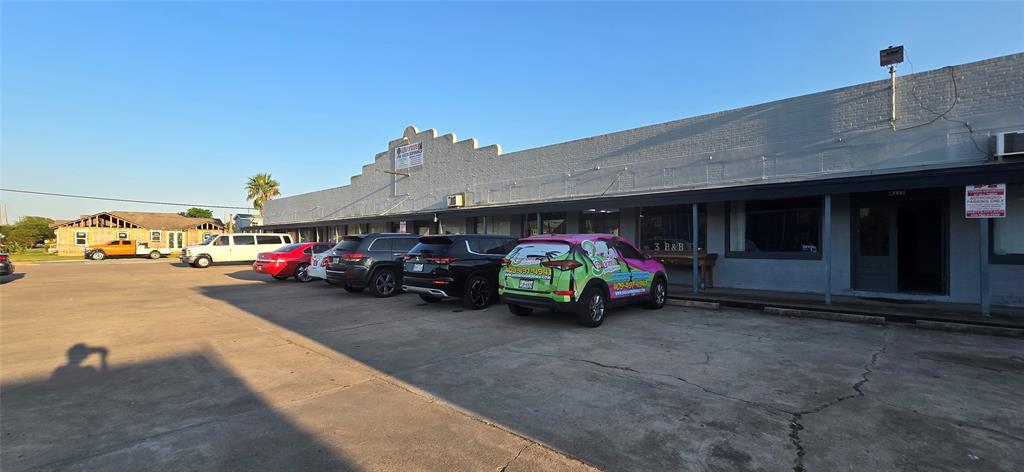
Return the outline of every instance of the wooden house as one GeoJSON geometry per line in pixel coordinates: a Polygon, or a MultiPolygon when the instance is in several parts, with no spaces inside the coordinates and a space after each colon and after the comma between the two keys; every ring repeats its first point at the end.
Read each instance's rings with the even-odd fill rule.
{"type": "Polygon", "coordinates": [[[197,244],[210,235],[224,232],[224,225],[219,219],[187,217],[172,213],[109,211],[85,216],[78,219],[64,222],[53,225],[56,233],[57,251],[59,255],[84,255],[84,246],[124,239],[147,243],[154,248],[166,247],[172,250],[179,250],[185,246],[197,244]]]}

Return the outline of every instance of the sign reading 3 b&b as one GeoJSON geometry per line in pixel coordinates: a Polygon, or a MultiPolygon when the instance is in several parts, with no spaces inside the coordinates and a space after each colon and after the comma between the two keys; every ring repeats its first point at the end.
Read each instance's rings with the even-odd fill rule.
{"type": "Polygon", "coordinates": [[[966,218],[1002,218],[1006,216],[1006,184],[988,184],[986,185],[967,185],[965,191],[965,214],[966,218]]]}
{"type": "Polygon", "coordinates": [[[400,146],[395,149],[395,171],[416,167],[423,165],[423,154],[422,143],[412,143],[406,145],[400,146]]]}

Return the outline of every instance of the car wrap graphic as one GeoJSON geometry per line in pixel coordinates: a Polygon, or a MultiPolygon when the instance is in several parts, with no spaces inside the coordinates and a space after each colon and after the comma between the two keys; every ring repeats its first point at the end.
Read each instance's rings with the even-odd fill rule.
{"type": "Polygon", "coordinates": [[[595,238],[582,240],[576,245],[555,241],[539,241],[522,243],[508,255],[508,264],[502,268],[499,277],[503,282],[499,292],[542,297],[559,302],[574,302],[580,300],[583,290],[594,279],[601,279],[608,288],[609,297],[615,299],[646,296],[650,291],[654,276],[652,262],[624,258],[612,240],[595,238]],[[568,270],[554,268],[559,261],[577,261],[581,266],[568,270]]]}

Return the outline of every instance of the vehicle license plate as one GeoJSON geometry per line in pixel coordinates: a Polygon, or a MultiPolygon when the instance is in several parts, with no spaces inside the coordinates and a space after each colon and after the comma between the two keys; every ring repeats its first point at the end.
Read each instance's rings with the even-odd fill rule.
{"type": "Polygon", "coordinates": [[[533,280],[525,279],[520,279],[518,283],[518,288],[521,289],[532,290],[533,288],[534,282],[533,280]]]}
{"type": "Polygon", "coordinates": [[[423,270],[423,264],[419,263],[420,264],[413,264],[413,271],[416,272],[422,272],[423,270]]]}

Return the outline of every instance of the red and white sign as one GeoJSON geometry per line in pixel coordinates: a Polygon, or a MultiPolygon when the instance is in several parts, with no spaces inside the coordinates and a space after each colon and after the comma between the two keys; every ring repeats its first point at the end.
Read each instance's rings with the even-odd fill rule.
{"type": "Polygon", "coordinates": [[[1005,184],[990,184],[986,185],[970,185],[966,186],[965,202],[965,214],[966,218],[1002,218],[1006,216],[1006,188],[1005,184]]]}

